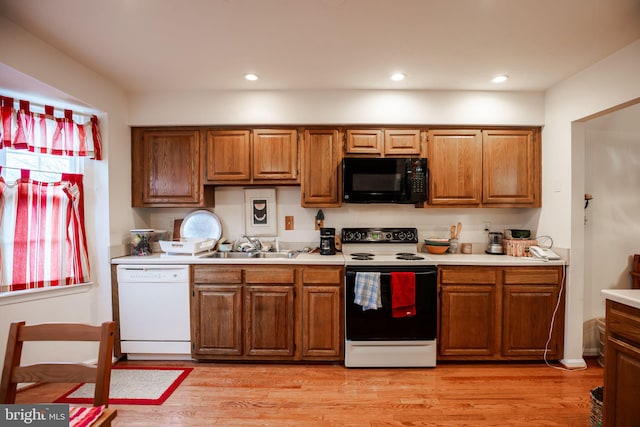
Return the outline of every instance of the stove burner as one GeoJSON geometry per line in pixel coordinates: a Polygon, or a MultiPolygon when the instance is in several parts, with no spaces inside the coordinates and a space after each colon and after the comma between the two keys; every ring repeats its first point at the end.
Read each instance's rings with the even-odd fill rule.
{"type": "Polygon", "coordinates": [[[410,252],[400,252],[395,254],[397,256],[415,256],[415,254],[410,252]]]}
{"type": "Polygon", "coordinates": [[[350,255],[352,258],[352,260],[373,260],[374,258],[374,254],[370,253],[351,253],[350,255]]]}
{"type": "Polygon", "coordinates": [[[424,257],[415,255],[413,254],[405,254],[401,255],[397,254],[400,255],[396,257],[396,259],[401,260],[420,260],[424,259],[424,257]]]}

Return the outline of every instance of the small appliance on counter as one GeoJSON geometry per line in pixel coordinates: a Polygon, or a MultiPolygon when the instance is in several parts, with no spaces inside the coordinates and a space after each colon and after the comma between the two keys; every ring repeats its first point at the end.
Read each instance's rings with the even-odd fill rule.
{"type": "Polygon", "coordinates": [[[320,228],[320,255],[335,255],[336,251],[335,240],[335,228],[320,228]]]}
{"type": "Polygon", "coordinates": [[[531,231],[527,229],[507,229],[505,230],[504,231],[504,239],[530,239],[531,237],[531,231]]]}
{"type": "Polygon", "coordinates": [[[495,254],[500,255],[504,254],[503,241],[503,233],[497,232],[489,232],[488,235],[489,242],[487,248],[485,252],[488,254],[495,254]]]}

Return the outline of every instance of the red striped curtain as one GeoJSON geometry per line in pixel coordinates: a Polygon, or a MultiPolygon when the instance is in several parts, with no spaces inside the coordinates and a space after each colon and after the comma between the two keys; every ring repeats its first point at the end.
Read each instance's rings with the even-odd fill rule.
{"type": "MultiPolygon", "coordinates": [[[[63,174],[59,182],[41,182],[30,179],[28,171],[23,171],[22,178],[13,183],[8,183],[0,176],[0,292],[77,284],[90,281],[90,274],[84,220],[82,175],[63,174]]],[[[92,117],[85,123],[74,122],[72,110],[64,110],[63,117],[54,117],[54,107],[44,106],[44,114],[31,113],[29,101],[19,101],[17,109],[13,98],[0,96],[0,148],[24,149],[34,153],[101,158],[101,139],[96,115],[92,117]]]]}
{"type": "Polygon", "coordinates": [[[86,238],[84,232],[82,203],[83,195],[81,175],[66,174],[61,181],[50,183],[40,182],[24,177],[12,184],[8,184],[0,177],[0,217],[1,243],[0,247],[1,291],[13,291],[54,286],[77,284],[89,281],[90,276],[86,238]]]}
{"type": "Polygon", "coordinates": [[[0,148],[26,149],[32,152],[58,155],[90,157],[97,160],[101,159],[101,139],[97,118],[94,114],[86,123],[74,122],[72,110],[64,110],[64,115],[60,117],[54,117],[54,106],[44,106],[45,114],[34,113],[30,111],[30,103],[26,101],[18,101],[19,108],[15,108],[14,98],[0,96],[0,148]]]}

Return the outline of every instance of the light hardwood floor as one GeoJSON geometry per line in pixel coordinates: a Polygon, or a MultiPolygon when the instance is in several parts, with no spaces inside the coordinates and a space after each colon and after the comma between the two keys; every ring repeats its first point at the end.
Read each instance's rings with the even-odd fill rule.
{"type": "MultiPolygon", "coordinates": [[[[119,411],[113,425],[117,427],[142,426],[396,426],[589,426],[590,404],[589,391],[603,383],[603,369],[591,358],[586,370],[569,371],[552,369],[543,363],[441,363],[435,368],[411,369],[349,369],[339,365],[302,365],[169,362],[118,362],[127,365],[165,366],[194,366],[194,370],[162,406],[110,405],[119,411]]],[[[69,389],[71,385],[45,385],[21,391],[18,395],[18,403],[33,403],[53,400],[69,389]]]]}

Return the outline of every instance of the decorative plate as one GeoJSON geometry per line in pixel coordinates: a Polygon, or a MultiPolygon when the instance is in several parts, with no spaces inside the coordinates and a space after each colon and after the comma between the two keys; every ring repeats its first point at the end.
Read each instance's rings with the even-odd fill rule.
{"type": "Polygon", "coordinates": [[[207,210],[197,210],[186,215],[182,222],[180,229],[180,237],[184,239],[197,238],[215,239],[216,241],[220,238],[222,230],[219,218],[213,213],[207,210]]]}

